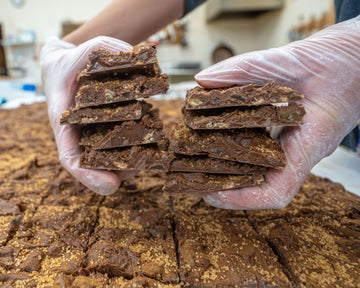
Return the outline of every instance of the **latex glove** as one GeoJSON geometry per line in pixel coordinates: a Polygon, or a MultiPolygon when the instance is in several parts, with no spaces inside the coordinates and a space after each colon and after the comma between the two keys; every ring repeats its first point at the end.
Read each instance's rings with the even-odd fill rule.
{"type": "Polygon", "coordinates": [[[83,169],[79,167],[79,163],[81,152],[79,145],[79,133],[77,125],[60,125],[60,119],[63,112],[74,105],[74,98],[77,86],[76,78],[78,73],[86,67],[88,60],[88,55],[94,50],[102,48],[114,53],[131,49],[131,45],[117,39],[101,36],[90,40],[78,46],[62,41],[55,37],[48,40],[42,49],[40,62],[42,71],[42,80],[47,102],[49,120],[55,135],[60,161],[65,169],[86,186],[95,192],[104,195],[111,194],[117,190],[122,180],[133,175],[135,173],[123,173],[100,170],[83,169]]]}
{"type": "Polygon", "coordinates": [[[346,134],[354,128],[360,118],[360,16],[351,20],[329,27],[304,40],[291,43],[285,46],[268,50],[252,52],[233,57],[210,67],[196,75],[196,79],[200,85],[210,88],[251,83],[264,84],[269,81],[273,80],[278,84],[293,88],[301,92],[305,97],[300,103],[305,107],[306,113],[303,126],[294,128],[286,128],[279,136],[287,158],[287,167],[283,170],[270,170],[266,176],[266,183],[261,187],[246,188],[213,193],[204,197],[205,201],[214,206],[231,209],[264,209],[283,208],[291,201],[314,165],[334,151],[346,134]]]}

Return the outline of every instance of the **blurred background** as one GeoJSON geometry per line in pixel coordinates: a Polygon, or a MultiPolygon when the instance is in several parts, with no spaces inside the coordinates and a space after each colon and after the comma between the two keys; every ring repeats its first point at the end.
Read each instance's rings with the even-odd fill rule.
{"type": "MultiPolygon", "coordinates": [[[[334,9],[332,0],[229,0],[209,0],[182,19],[170,25],[147,40],[159,44],[159,60],[164,71],[169,74],[171,83],[192,79],[193,75],[201,69],[230,56],[254,50],[265,49],[282,45],[295,40],[301,39],[325,27],[334,23],[334,9]]],[[[46,0],[0,0],[0,8],[0,74],[14,79],[21,79],[34,84],[38,90],[40,84],[39,55],[42,45],[47,38],[54,35],[61,37],[69,33],[96,14],[111,1],[109,0],[98,1],[94,0],[64,0],[60,1],[46,0]]],[[[113,25],[122,25],[120,21],[113,25]]]]}

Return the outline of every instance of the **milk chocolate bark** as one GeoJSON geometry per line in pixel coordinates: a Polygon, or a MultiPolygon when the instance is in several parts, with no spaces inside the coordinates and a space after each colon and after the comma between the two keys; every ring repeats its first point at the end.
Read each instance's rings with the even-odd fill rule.
{"type": "Polygon", "coordinates": [[[288,106],[284,106],[278,107],[270,105],[258,106],[242,108],[235,108],[207,110],[184,110],[184,113],[186,124],[193,129],[197,130],[208,129],[231,129],[246,128],[261,127],[284,126],[295,126],[303,124],[303,120],[302,119],[305,113],[304,109],[301,105],[292,103],[288,106]]]}
{"type": "Polygon", "coordinates": [[[146,144],[157,143],[164,139],[164,133],[162,129],[163,125],[158,115],[158,109],[149,111],[149,114],[144,115],[140,121],[126,121],[119,124],[109,124],[89,125],[82,128],[82,136],[79,144],[85,146],[91,146],[95,149],[105,149],[146,144]]]}
{"type": "Polygon", "coordinates": [[[170,141],[170,150],[178,154],[187,155],[206,155],[210,157],[246,163],[263,166],[277,168],[284,168],[286,163],[285,155],[281,147],[280,142],[276,139],[272,139],[264,130],[258,129],[225,130],[220,132],[214,131],[196,131],[188,128],[184,122],[180,122],[172,134],[170,141]]]}
{"type": "Polygon", "coordinates": [[[170,163],[174,157],[172,154],[166,151],[162,151],[157,148],[141,146],[133,146],[128,148],[117,148],[106,150],[96,150],[86,147],[85,150],[81,156],[80,166],[84,168],[106,169],[119,170],[168,170],[170,163]]]}
{"type": "MultiPolygon", "coordinates": [[[[46,103],[37,103],[3,111],[0,114],[0,259],[0,287],[7,287],[141,287],[275,287],[353,287],[359,282],[360,197],[346,191],[340,184],[310,174],[287,208],[270,210],[234,211],[214,208],[206,204],[203,200],[192,195],[172,195],[171,199],[161,192],[161,173],[157,173],[154,180],[142,177],[125,181],[117,192],[106,197],[95,194],[66,172],[59,162],[56,146],[46,112],[46,103]],[[128,255],[135,255],[139,274],[130,279],[101,273],[106,265],[116,264],[116,250],[104,250],[103,259],[97,258],[95,250],[101,241],[110,241],[115,249],[128,248],[128,255]],[[90,249],[96,263],[87,262],[90,249]],[[176,254],[180,257],[177,263],[176,254]]],[[[164,120],[174,122],[178,107],[171,101],[159,101],[158,105],[169,108],[161,111],[165,115],[164,120]]],[[[116,266],[117,271],[129,271],[125,264],[116,266]]]]}
{"type": "Polygon", "coordinates": [[[358,220],[352,219],[348,219],[345,221],[334,219],[333,216],[317,215],[313,214],[309,217],[278,218],[264,223],[255,223],[255,228],[270,244],[275,250],[289,275],[297,287],[309,287],[313,286],[334,287],[351,287],[355,283],[360,283],[360,275],[358,266],[360,253],[358,248],[360,243],[359,238],[358,220]],[[351,239],[357,239],[355,242],[351,239]],[[321,268],[317,267],[321,264],[321,268]]]}
{"type": "Polygon", "coordinates": [[[292,287],[291,283],[282,268],[275,253],[262,237],[252,228],[243,211],[234,211],[214,208],[199,200],[189,201],[190,195],[184,195],[182,199],[177,196],[173,196],[175,231],[178,240],[181,278],[185,284],[184,287],[200,287],[204,288],[223,287],[292,287]]]}
{"type": "Polygon", "coordinates": [[[167,193],[207,193],[225,190],[234,189],[245,187],[260,185],[264,183],[264,177],[261,175],[222,175],[216,174],[194,173],[169,173],[167,177],[163,190],[167,193]]]}
{"type": "Polygon", "coordinates": [[[172,161],[170,166],[169,171],[174,172],[197,172],[206,173],[229,174],[239,175],[248,174],[265,174],[269,170],[265,167],[242,163],[233,161],[229,161],[220,159],[203,156],[195,156],[191,157],[183,156],[178,156],[172,161]]]}
{"type": "Polygon", "coordinates": [[[294,102],[302,99],[303,95],[293,89],[276,85],[274,82],[270,82],[261,87],[253,84],[243,85],[238,85],[227,88],[207,89],[196,87],[187,92],[186,101],[186,109],[192,110],[201,109],[209,109],[225,107],[252,106],[271,104],[279,103],[294,102]]]}
{"type": "Polygon", "coordinates": [[[161,74],[156,55],[156,46],[153,44],[148,44],[146,45],[139,45],[128,51],[120,51],[119,53],[113,54],[103,49],[100,49],[92,52],[89,56],[89,63],[85,69],[78,76],[79,81],[85,77],[94,79],[108,75],[117,75],[121,74],[126,76],[132,74],[143,74],[152,76],[161,74]]]}
{"type": "Polygon", "coordinates": [[[114,80],[110,78],[107,82],[99,81],[92,81],[87,84],[81,85],[75,97],[76,108],[80,108],[127,101],[143,98],[158,94],[165,94],[169,87],[166,74],[152,77],[147,77],[143,75],[136,75],[128,79],[124,79],[114,80]]]}
{"type": "Polygon", "coordinates": [[[110,106],[93,107],[81,108],[75,108],[64,112],[60,121],[62,125],[65,123],[74,124],[87,124],[94,123],[115,122],[122,121],[139,120],[145,114],[149,111],[152,105],[144,101],[135,101],[133,102],[120,105],[118,104],[114,104],[110,106]]]}

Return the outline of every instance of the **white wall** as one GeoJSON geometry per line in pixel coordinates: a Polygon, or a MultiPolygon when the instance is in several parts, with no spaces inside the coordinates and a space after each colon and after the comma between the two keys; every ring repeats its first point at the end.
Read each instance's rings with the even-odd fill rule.
{"type": "Polygon", "coordinates": [[[75,22],[83,22],[97,14],[97,12],[107,5],[112,0],[63,0],[59,1],[51,0],[25,0],[24,6],[20,8],[16,8],[11,4],[11,0],[0,0],[0,22],[2,23],[5,34],[12,32],[13,29],[32,29],[36,32],[39,42],[43,42],[48,36],[61,34],[61,22],[69,20],[75,22]]]}

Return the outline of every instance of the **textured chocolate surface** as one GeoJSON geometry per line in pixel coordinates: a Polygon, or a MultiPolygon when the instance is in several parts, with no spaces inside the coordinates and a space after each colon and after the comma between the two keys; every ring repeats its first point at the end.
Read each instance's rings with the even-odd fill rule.
{"type": "MultiPolygon", "coordinates": [[[[359,281],[360,197],[345,191],[343,186],[310,174],[288,207],[279,210],[243,211],[222,210],[210,207],[200,198],[188,194],[169,197],[161,192],[161,185],[165,179],[162,171],[148,173],[141,172],[136,176],[125,181],[116,193],[106,197],[93,193],[70,175],[60,165],[51,128],[48,122],[46,104],[40,103],[11,110],[1,110],[0,118],[0,287],[217,287],[341,287],[355,287],[359,281]],[[94,251],[103,251],[102,258],[94,251]],[[105,271],[119,276],[109,276],[105,271]],[[122,265],[125,259],[129,265],[122,265]]],[[[179,101],[159,101],[156,105],[167,108],[160,115],[166,124],[180,116],[179,101]]]]}
{"type": "Polygon", "coordinates": [[[183,121],[176,127],[171,136],[170,143],[170,150],[176,153],[186,155],[206,155],[213,158],[217,158],[264,166],[277,168],[281,168],[285,167],[286,159],[283,151],[278,140],[272,139],[264,130],[250,129],[228,130],[220,132],[212,131],[196,131],[188,128],[183,121]]]}
{"type": "Polygon", "coordinates": [[[246,174],[265,174],[268,169],[266,167],[231,161],[203,156],[195,156],[191,157],[183,156],[177,156],[171,163],[169,171],[174,172],[199,172],[206,173],[229,174],[239,175],[246,174]]]}
{"type": "Polygon", "coordinates": [[[263,86],[257,86],[253,84],[232,86],[227,88],[207,89],[196,87],[188,91],[186,97],[186,109],[209,109],[225,107],[250,106],[262,105],[279,103],[294,102],[302,99],[303,97],[300,93],[290,88],[279,86],[273,82],[269,82],[263,86]]]}
{"type": "Polygon", "coordinates": [[[151,77],[147,77],[143,75],[136,75],[127,79],[112,80],[111,77],[107,82],[93,81],[89,83],[81,85],[75,97],[76,108],[80,108],[127,101],[144,98],[158,94],[165,94],[170,86],[166,80],[168,75],[164,74],[163,75],[151,77]]]}
{"type": "Polygon", "coordinates": [[[140,121],[126,121],[119,124],[106,124],[90,125],[83,127],[81,132],[82,134],[79,144],[85,146],[91,146],[95,149],[108,149],[112,148],[130,146],[147,144],[156,143],[164,140],[163,124],[159,118],[157,109],[149,111],[149,114],[144,115],[140,121]]]}
{"type": "Polygon", "coordinates": [[[109,106],[92,107],[82,108],[76,108],[63,112],[62,117],[60,121],[63,125],[64,123],[75,124],[88,124],[95,123],[114,122],[123,121],[138,120],[151,109],[152,105],[143,101],[136,101],[123,104],[113,104],[109,106]]]}
{"type": "Polygon", "coordinates": [[[174,218],[179,249],[180,269],[180,276],[189,287],[202,287],[206,288],[217,287],[292,287],[291,283],[278,262],[277,257],[261,235],[254,231],[247,219],[244,211],[235,211],[223,210],[210,207],[198,198],[191,198],[189,194],[182,197],[176,197],[173,204],[174,208],[174,218]]]}
{"type": "Polygon", "coordinates": [[[116,54],[112,54],[104,49],[100,49],[92,52],[89,56],[89,62],[86,69],[85,69],[79,74],[78,79],[80,81],[84,78],[96,79],[100,77],[105,77],[111,75],[118,76],[116,75],[122,74],[126,76],[130,74],[143,74],[151,76],[160,75],[160,70],[156,54],[156,46],[153,44],[149,44],[145,45],[136,45],[132,50],[126,51],[121,51],[116,54]]]}
{"type": "Polygon", "coordinates": [[[258,106],[242,108],[235,108],[207,110],[184,110],[185,121],[187,125],[193,129],[199,130],[204,129],[231,129],[246,128],[261,127],[284,126],[295,126],[303,124],[303,120],[302,119],[305,114],[305,110],[301,105],[292,103],[288,106],[284,106],[278,107],[270,105],[258,106]]]}
{"type": "Polygon", "coordinates": [[[331,217],[322,215],[317,215],[312,217],[302,217],[285,219],[281,218],[275,219],[270,222],[254,224],[255,229],[267,239],[275,249],[284,266],[289,272],[289,276],[294,280],[296,287],[309,287],[313,286],[334,287],[356,287],[360,282],[359,264],[360,252],[359,246],[360,242],[358,225],[359,219],[349,219],[345,221],[340,221],[331,217]],[[318,263],[314,268],[314,262],[318,263]]]}
{"type": "Polygon", "coordinates": [[[178,193],[207,193],[219,191],[224,190],[235,189],[245,187],[260,185],[264,183],[264,177],[261,175],[222,175],[216,174],[194,173],[168,173],[163,190],[167,193],[175,194],[178,193]]]}
{"type": "Polygon", "coordinates": [[[87,168],[122,170],[168,170],[171,161],[174,157],[172,153],[160,150],[156,147],[135,146],[124,148],[117,148],[106,150],[97,150],[86,147],[85,150],[81,156],[80,167],[87,168]]]}

